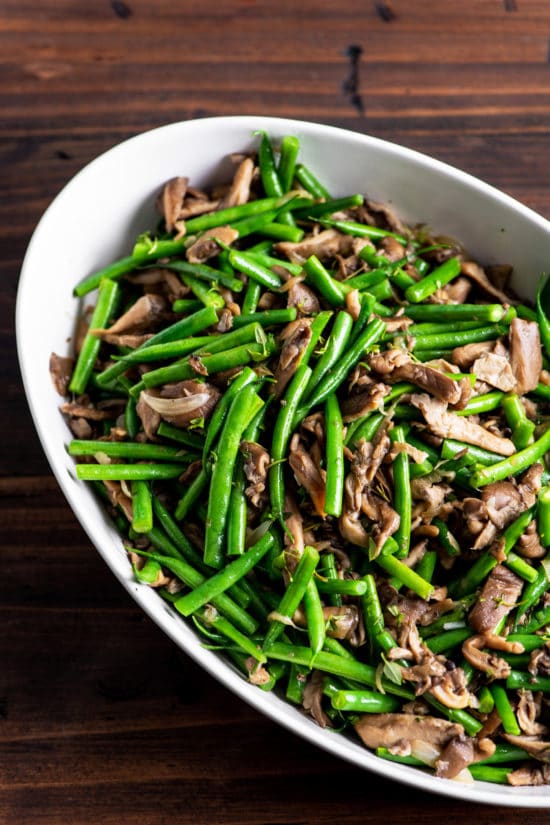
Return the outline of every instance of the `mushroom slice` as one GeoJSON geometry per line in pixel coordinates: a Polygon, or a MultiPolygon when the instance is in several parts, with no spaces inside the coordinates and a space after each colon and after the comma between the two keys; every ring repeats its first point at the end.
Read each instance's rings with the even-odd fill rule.
{"type": "Polygon", "coordinates": [[[163,296],[152,294],[146,294],[139,298],[128,311],[118,318],[116,322],[108,328],[102,329],[91,329],[90,333],[102,339],[108,337],[113,343],[113,337],[125,334],[132,334],[149,333],[157,329],[168,316],[169,312],[169,304],[163,296]]]}
{"type": "Polygon", "coordinates": [[[410,402],[421,411],[432,433],[442,438],[450,438],[481,447],[504,456],[512,456],[516,451],[515,445],[510,439],[493,434],[467,417],[463,417],[447,412],[445,404],[424,394],[413,394],[410,402]]]}
{"type": "Polygon", "coordinates": [[[478,739],[462,735],[454,738],[445,746],[435,764],[436,775],[446,778],[454,778],[465,768],[494,754],[496,747],[495,743],[489,738],[478,739]]]}
{"type": "Polygon", "coordinates": [[[514,608],[523,588],[523,581],[504,565],[498,564],[490,573],[474,606],[470,612],[468,619],[470,626],[479,634],[491,634],[498,623],[514,608]]]}
{"type": "Polygon", "coordinates": [[[164,217],[167,232],[172,232],[179,217],[183,202],[187,191],[188,181],[188,177],[174,177],[166,182],[158,199],[157,204],[159,210],[164,217]]]}
{"type": "Polygon", "coordinates": [[[472,636],[463,643],[462,650],[465,659],[474,667],[495,679],[504,679],[508,677],[511,671],[510,664],[501,658],[482,649],[486,647],[498,649],[511,653],[522,653],[524,649],[522,644],[507,642],[504,638],[487,634],[472,636]]]}
{"type": "Polygon", "coordinates": [[[522,395],[536,388],[542,368],[542,358],[538,323],[515,317],[512,321],[509,330],[511,368],[516,381],[516,394],[522,395]]]}
{"type": "Polygon", "coordinates": [[[228,225],[216,227],[207,230],[192,244],[187,249],[186,254],[187,260],[191,263],[201,263],[219,254],[221,250],[220,246],[217,242],[217,238],[224,244],[230,246],[238,237],[238,231],[228,225]]]}
{"type": "Polygon", "coordinates": [[[425,364],[415,363],[405,351],[397,349],[370,355],[369,364],[372,370],[382,376],[384,380],[393,383],[399,381],[409,381],[442,401],[452,404],[459,403],[462,393],[457,381],[450,378],[441,371],[425,364]]]}
{"type": "Polygon", "coordinates": [[[504,356],[491,352],[483,354],[475,360],[471,368],[477,379],[505,392],[510,392],[514,390],[516,382],[510,361],[504,356]]]}
{"type": "Polygon", "coordinates": [[[416,715],[405,713],[386,713],[382,714],[364,714],[355,723],[355,729],[366,746],[372,748],[384,747],[391,749],[399,746],[403,743],[411,743],[415,741],[420,741],[442,749],[452,738],[465,734],[462,725],[428,715],[416,715]]]}
{"type": "Polygon", "coordinates": [[[273,389],[275,397],[280,397],[291,378],[297,370],[303,355],[311,339],[311,328],[312,318],[301,318],[290,323],[285,327],[280,335],[283,344],[275,372],[275,383],[273,389]]]}

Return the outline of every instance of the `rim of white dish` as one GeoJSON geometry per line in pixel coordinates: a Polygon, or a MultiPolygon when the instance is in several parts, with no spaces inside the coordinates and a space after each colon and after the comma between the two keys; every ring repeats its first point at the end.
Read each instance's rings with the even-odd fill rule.
{"type": "Polygon", "coordinates": [[[385,760],[348,738],[321,728],[298,712],[281,717],[281,705],[291,708],[288,703],[251,685],[224,659],[202,647],[200,639],[191,631],[193,639],[190,643],[183,640],[178,629],[165,613],[153,610],[150,598],[146,596],[150,589],[135,588],[135,582],[121,575],[114,562],[110,549],[105,550],[95,540],[92,518],[76,510],[72,503],[72,492],[68,477],[58,466],[53,451],[53,443],[41,424],[38,399],[30,386],[26,352],[24,322],[36,257],[50,218],[59,208],[65,196],[78,186],[81,180],[94,175],[101,166],[123,155],[130,144],[157,144],[164,134],[179,130],[199,133],[204,130],[238,126],[250,134],[258,129],[283,129],[288,132],[296,130],[319,139],[334,139],[353,142],[365,148],[377,147],[427,168],[433,169],[505,204],[507,208],[535,223],[550,234],[550,222],[528,207],[476,177],[435,158],[392,142],[338,127],[294,119],[248,115],[214,117],[170,123],[136,135],[114,146],[91,161],[69,180],[49,205],[36,227],[26,251],[19,282],[16,307],[16,332],[18,356],[25,392],[35,427],[51,468],[69,504],[94,546],[125,588],[146,613],[171,639],[212,676],[257,710],[313,744],[338,757],[386,778],[426,791],[467,801],[504,806],[532,808],[550,808],[550,789],[516,788],[476,781],[471,786],[436,777],[415,768],[385,760]]]}

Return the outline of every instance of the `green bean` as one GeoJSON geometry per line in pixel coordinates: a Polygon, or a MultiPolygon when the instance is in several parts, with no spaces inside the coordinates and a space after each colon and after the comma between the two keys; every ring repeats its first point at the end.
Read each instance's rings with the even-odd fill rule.
{"type": "Polygon", "coordinates": [[[120,442],[96,440],[84,440],[74,439],[70,442],[68,450],[69,455],[75,456],[103,454],[108,456],[130,458],[143,460],[181,462],[183,453],[180,448],[158,444],[133,442],[120,442]]]}
{"type": "Polygon", "coordinates": [[[415,304],[420,303],[454,279],[461,272],[461,260],[457,257],[452,257],[443,263],[422,279],[413,285],[409,286],[405,292],[405,296],[408,301],[415,304]]]}
{"type": "Polygon", "coordinates": [[[282,283],[281,279],[268,268],[257,262],[258,261],[244,252],[232,250],[229,257],[232,265],[236,269],[266,288],[277,289],[281,287],[282,283]]]}
{"type": "Polygon", "coordinates": [[[471,474],[471,483],[473,487],[478,488],[485,486],[493,482],[502,480],[510,476],[515,476],[543,458],[545,454],[550,448],[550,428],[548,428],[541,437],[532,444],[494,465],[487,467],[480,467],[471,474]]]}
{"type": "Polygon", "coordinates": [[[163,268],[176,272],[181,275],[182,273],[193,276],[202,280],[221,284],[234,292],[241,292],[243,288],[243,282],[239,279],[220,270],[209,266],[203,263],[193,263],[186,261],[172,261],[163,265],[163,268]]]}
{"type": "Polygon", "coordinates": [[[292,664],[290,667],[288,681],[285,695],[287,700],[301,706],[303,701],[304,690],[309,673],[309,668],[292,664]]]}
{"type": "Polygon", "coordinates": [[[204,439],[195,433],[189,432],[168,424],[162,421],[157,430],[157,435],[163,437],[176,441],[187,446],[192,450],[197,451],[201,451],[204,443],[204,439]]]}
{"type": "Polygon", "coordinates": [[[433,576],[437,562],[437,551],[429,550],[424,553],[422,558],[415,567],[415,572],[427,581],[431,583],[433,576]]]}
{"type": "Polygon", "coordinates": [[[475,736],[483,727],[479,721],[466,711],[461,709],[451,709],[442,704],[429,693],[425,693],[423,697],[427,703],[438,710],[443,715],[444,715],[452,721],[463,726],[466,733],[471,736],[475,736]]]}
{"type": "Polygon", "coordinates": [[[234,476],[230,495],[227,532],[227,556],[240,556],[245,553],[246,539],[247,517],[248,516],[247,499],[245,493],[246,482],[244,472],[243,461],[242,456],[238,456],[236,462],[234,476]]]}
{"type": "Polygon", "coordinates": [[[337,307],[341,305],[345,302],[345,291],[342,283],[333,278],[320,261],[315,255],[311,255],[306,261],[304,266],[307,276],[306,280],[315,287],[318,292],[322,295],[331,306],[337,307]]]}
{"type": "Polygon", "coordinates": [[[241,372],[229,383],[228,388],[218,402],[210,419],[206,433],[202,455],[203,466],[206,467],[210,452],[227,416],[228,411],[234,399],[242,390],[246,386],[257,381],[257,375],[250,367],[245,366],[241,372]]]}
{"type": "Polygon", "coordinates": [[[437,636],[428,638],[425,641],[426,644],[434,654],[446,653],[462,643],[473,635],[473,631],[469,628],[456,628],[441,633],[437,636]]]}
{"type": "MultiPolygon", "coordinates": [[[[157,333],[133,351],[133,356],[151,347],[183,339],[202,331],[218,321],[215,309],[210,306],[202,309],[185,318],[181,319],[157,333]]],[[[99,385],[107,385],[123,373],[128,368],[126,363],[119,361],[109,367],[96,377],[99,385]]]]}
{"type": "Polygon", "coordinates": [[[188,514],[199,499],[206,488],[208,484],[209,477],[205,468],[202,468],[178,502],[175,511],[175,517],[178,521],[182,521],[188,514]]]}
{"type": "Polygon", "coordinates": [[[303,597],[303,602],[309,640],[312,656],[310,667],[313,667],[315,658],[323,648],[325,642],[326,636],[325,622],[322,603],[319,595],[318,582],[312,577],[308,582],[303,597]]]}
{"type": "Polygon", "coordinates": [[[172,304],[172,311],[176,314],[185,314],[194,313],[202,308],[202,302],[196,299],[183,298],[181,299],[176,299],[172,304]]]}
{"type": "MultiPolygon", "coordinates": [[[[380,251],[373,245],[367,244],[358,252],[358,257],[374,269],[382,268],[383,270],[392,272],[394,265],[388,257],[380,253],[380,251]]],[[[411,282],[414,282],[414,279],[410,278],[411,282]]]]}
{"type": "MultiPolygon", "coordinates": [[[[383,677],[379,680],[377,674],[377,669],[373,666],[360,662],[355,659],[322,651],[315,657],[315,669],[343,677],[368,686],[378,688],[380,683],[387,693],[399,696],[409,701],[414,698],[414,693],[409,689],[393,682],[383,677]]],[[[306,647],[278,642],[274,642],[266,651],[268,658],[291,662],[295,664],[308,666],[311,659],[311,650],[306,647]]]]}
{"type": "Polygon", "coordinates": [[[350,340],[352,344],[364,330],[377,304],[376,300],[370,294],[365,292],[360,294],[359,298],[360,304],[360,310],[359,315],[354,323],[350,340]]]}
{"type": "Polygon", "coordinates": [[[544,487],[540,492],[538,497],[537,522],[538,533],[542,546],[546,548],[550,546],[550,487],[544,487]]]}
{"type": "MultiPolygon", "coordinates": [[[[460,579],[454,581],[449,584],[449,593],[455,598],[459,598],[475,590],[498,563],[494,555],[486,550],[460,579]]],[[[503,534],[504,553],[507,557],[510,552],[533,518],[534,508],[530,508],[513,521],[505,530],[503,534]]]]}
{"type": "MultiPolygon", "coordinates": [[[[409,325],[405,331],[407,336],[415,337],[417,336],[422,337],[449,332],[449,323],[428,321],[409,325]]],[[[452,324],[452,331],[455,332],[475,329],[479,330],[486,329],[486,323],[485,325],[478,321],[454,321],[452,324]]]]}
{"type": "Polygon", "coordinates": [[[320,222],[327,226],[332,227],[345,234],[352,235],[356,237],[368,238],[372,240],[377,240],[389,237],[395,238],[401,244],[405,245],[409,242],[405,237],[392,231],[386,230],[376,226],[368,225],[351,221],[325,219],[320,222]]]}
{"type": "Polygon", "coordinates": [[[545,400],[550,400],[550,387],[543,383],[539,382],[534,390],[531,390],[530,393],[545,400]]]}
{"type": "MultiPolygon", "coordinates": [[[[330,553],[325,553],[321,556],[319,573],[329,580],[334,580],[338,579],[338,576],[334,554],[329,552],[330,553]]],[[[335,593],[333,594],[329,594],[329,602],[334,606],[342,606],[342,598],[340,594],[335,593]]]]}
{"type": "Polygon", "coordinates": [[[500,391],[492,391],[490,392],[476,396],[469,401],[464,409],[456,411],[456,414],[462,416],[476,415],[495,410],[499,408],[504,397],[504,393],[500,391]]]}
{"type": "Polygon", "coordinates": [[[126,405],[124,413],[124,427],[130,439],[135,439],[140,429],[141,424],[141,420],[140,420],[136,410],[136,403],[134,399],[129,396],[126,405]]]}
{"type": "Polygon", "coordinates": [[[118,359],[124,366],[124,370],[128,369],[132,364],[147,363],[190,355],[206,345],[212,340],[211,336],[196,336],[178,341],[168,342],[155,345],[141,351],[134,350],[122,356],[118,359]]]}
{"type": "Polygon", "coordinates": [[[444,439],[441,450],[441,458],[446,460],[453,459],[458,453],[465,453],[465,457],[469,464],[476,464],[489,465],[498,463],[502,460],[502,456],[479,447],[451,439],[444,439]]]}
{"type": "Polygon", "coordinates": [[[343,508],[344,474],[343,425],[341,412],[336,394],[330,394],[326,400],[325,407],[326,453],[325,511],[326,513],[334,517],[340,517],[343,508]]]}
{"type": "Polygon", "coordinates": [[[331,196],[322,184],[317,179],[305,164],[297,164],[295,171],[295,176],[298,181],[303,187],[307,191],[316,198],[323,199],[328,202],[331,196]]]}
{"type": "Polygon", "coordinates": [[[506,394],[502,400],[502,407],[508,423],[512,431],[511,438],[517,449],[522,449],[528,446],[532,441],[535,428],[535,424],[527,418],[523,404],[517,394],[506,394]]]}
{"type": "Polygon", "coordinates": [[[233,328],[237,329],[251,322],[258,323],[263,327],[274,325],[281,325],[289,323],[297,319],[297,310],[293,306],[285,309],[274,309],[251,313],[248,315],[234,316],[232,324],[233,328]]]}
{"type": "MultiPolygon", "coordinates": [[[[182,532],[169,511],[156,495],[152,495],[152,504],[154,516],[166,534],[172,545],[164,541],[161,548],[170,555],[178,558],[182,558],[202,572],[206,570],[201,556],[182,532]]],[[[153,528],[147,535],[155,546],[159,546],[158,543],[159,537],[157,528],[153,528]]]]}
{"type": "Polygon", "coordinates": [[[369,323],[363,332],[351,345],[331,372],[325,376],[325,380],[316,387],[308,399],[306,411],[326,400],[329,395],[336,390],[345,379],[350,371],[365,353],[367,349],[379,340],[385,329],[385,323],[378,318],[369,323]]]}
{"type": "Polygon", "coordinates": [[[549,624],[550,624],[550,606],[546,606],[534,612],[527,623],[521,627],[522,631],[528,634],[533,633],[549,624]]]}
{"type": "Polygon", "coordinates": [[[315,316],[310,326],[311,337],[302,357],[299,364],[308,364],[315,351],[324,330],[333,315],[332,311],[325,310],[327,311],[322,311],[315,316]]]}
{"type": "MultiPolygon", "coordinates": [[[[199,356],[206,373],[210,375],[237,367],[242,367],[251,362],[264,360],[276,350],[276,343],[270,339],[263,343],[246,343],[221,352],[199,356]]],[[[183,381],[197,377],[197,372],[187,358],[171,365],[153,370],[143,375],[142,380],[143,385],[148,388],[171,382],[183,381]]],[[[245,327],[237,332],[243,332],[249,328],[245,327]]],[[[199,355],[198,350],[195,355],[199,355]]]]}
{"type": "Polygon", "coordinates": [[[375,750],[376,755],[384,759],[402,764],[418,767],[426,767],[426,763],[416,757],[409,755],[396,754],[383,747],[377,747],[375,750]]]}
{"type": "Polygon", "coordinates": [[[533,567],[526,560],[512,552],[510,552],[505,562],[506,566],[526,581],[532,583],[537,579],[537,574],[533,567]]]}
{"type": "Polygon", "coordinates": [[[384,415],[380,413],[371,413],[359,419],[358,419],[348,426],[344,442],[345,446],[354,447],[361,439],[365,439],[367,442],[371,441],[378,430],[384,419],[384,415]]]}
{"type": "Polygon", "coordinates": [[[265,131],[259,131],[254,134],[260,135],[261,139],[258,154],[258,159],[260,174],[262,185],[267,196],[272,197],[280,197],[283,193],[283,188],[277,172],[271,143],[265,131]]]}
{"type": "Polygon", "coordinates": [[[285,459],[286,453],[292,430],[293,420],[298,406],[312,374],[311,368],[302,363],[296,371],[285,393],[282,406],[274,423],[271,450],[271,465],[269,469],[269,484],[271,504],[273,515],[282,520],[284,497],[283,466],[281,462],[285,459]]]}
{"type": "MultiPolygon", "coordinates": [[[[283,224],[278,221],[273,220],[264,224],[257,230],[264,236],[275,240],[296,243],[300,242],[304,236],[304,231],[297,227],[283,224]]],[[[278,213],[280,221],[286,213],[286,210],[278,213]]]]}
{"type": "Polygon", "coordinates": [[[188,236],[213,228],[228,224],[234,224],[245,218],[254,217],[275,210],[279,210],[291,201],[294,197],[294,193],[288,193],[283,195],[254,200],[243,204],[223,209],[196,217],[186,222],[186,232],[188,236]]]}
{"type": "Polygon", "coordinates": [[[190,592],[181,597],[175,602],[175,606],[182,615],[189,616],[224,592],[256,566],[256,565],[274,544],[273,536],[268,532],[251,548],[241,556],[226,565],[224,569],[207,579],[190,592]]]}
{"type": "Polygon", "coordinates": [[[300,145],[299,138],[289,135],[284,137],[281,142],[279,163],[277,169],[278,176],[280,181],[283,192],[288,192],[292,187],[300,145]]]}
{"type": "Polygon", "coordinates": [[[501,684],[493,683],[489,688],[494,700],[495,706],[502,723],[505,733],[518,736],[521,735],[521,730],[518,724],[516,717],[512,708],[505,689],[501,684]]]}
{"type": "Polygon", "coordinates": [[[438,539],[448,556],[452,557],[460,555],[460,547],[456,539],[449,529],[447,524],[439,518],[432,519],[432,524],[438,528],[438,539]]]}
{"type": "Polygon", "coordinates": [[[438,360],[450,361],[452,354],[452,349],[427,349],[425,350],[420,350],[415,353],[415,358],[422,363],[438,360]]]}
{"type": "Polygon", "coordinates": [[[361,602],[364,616],[366,630],[369,637],[371,649],[374,651],[377,645],[384,651],[396,646],[396,643],[391,636],[391,642],[388,636],[385,626],[382,610],[374,577],[372,574],[366,574],[363,579],[366,590],[361,602]]]}
{"type": "MultiPolygon", "coordinates": [[[[271,623],[264,638],[263,650],[268,651],[273,645],[278,637],[284,630],[284,622],[291,620],[295,612],[302,600],[319,560],[319,553],[314,547],[306,546],[296,568],[275,612],[271,618],[271,623]]],[[[310,661],[318,655],[311,651],[310,661]]]]}
{"type": "Polygon", "coordinates": [[[429,582],[421,578],[415,571],[408,567],[398,559],[391,555],[386,555],[382,552],[376,559],[377,564],[384,569],[389,575],[394,577],[400,581],[403,585],[410,589],[422,598],[428,601],[435,587],[429,582]]]}
{"type": "MultiPolygon", "coordinates": [[[[142,551],[135,548],[128,548],[133,552],[156,561],[169,570],[185,584],[192,589],[196,588],[205,580],[205,576],[183,559],[142,551]]],[[[253,634],[256,630],[259,623],[226,594],[222,593],[213,600],[212,604],[222,613],[237,627],[244,633],[253,634]]]]}
{"type": "Polygon", "coordinates": [[[374,287],[387,280],[387,271],[384,269],[374,269],[346,279],[346,285],[355,289],[372,291],[374,287]]]}
{"type": "MultiPolygon", "coordinates": [[[[285,269],[293,275],[296,276],[301,275],[302,271],[302,266],[288,261],[273,257],[265,252],[261,251],[260,252],[256,251],[256,247],[253,247],[246,250],[247,254],[248,255],[264,267],[271,268],[275,266],[285,269]]],[[[269,247],[271,248],[271,244],[268,240],[269,247]]]]}
{"type": "MultiPolygon", "coordinates": [[[[394,536],[398,544],[397,558],[403,558],[409,554],[412,517],[412,499],[410,483],[409,456],[403,449],[396,454],[393,463],[394,507],[400,518],[399,525],[394,536]]],[[[399,425],[394,427],[390,432],[390,438],[393,444],[405,446],[405,437],[403,427],[399,425]]]]}
{"type": "Polygon", "coordinates": [[[337,578],[328,580],[318,579],[316,583],[319,591],[324,594],[337,594],[351,596],[361,596],[365,594],[367,589],[366,583],[361,579],[341,579],[337,578]]]}
{"type": "Polygon", "coordinates": [[[251,657],[262,663],[266,662],[266,657],[255,642],[249,637],[243,634],[212,606],[209,606],[198,611],[198,615],[203,621],[212,626],[220,633],[227,637],[251,657]]]}
{"type": "Polygon", "coordinates": [[[257,395],[253,384],[247,384],[239,395],[234,398],[226,417],[219,439],[216,460],[213,466],[209,492],[204,544],[204,562],[212,567],[219,568],[223,565],[225,534],[233,471],[242,435],[244,430],[263,402],[257,395]]]}
{"type": "Polygon", "coordinates": [[[512,768],[502,767],[500,768],[478,763],[474,763],[469,766],[468,769],[471,775],[475,780],[500,784],[508,785],[508,775],[512,772],[512,768]]]}
{"type": "Polygon", "coordinates": [[[544,348],[546,355],[550,357],[550,321],[542,305],[542,294],[547,291],[548,280],[545,281],[545,275],[543,275],[539,282],[536,299],[536,321],[538,324],[541,342],[544,348]]]}
{"type": "Polygon", "coordinates": [[[92,334],[92,330],[102,328],[107,325],[119,296],[119,287],[115,281],[104,279],[100,283],[97,301],[91,317],[89,330],[86,334],[73,371],[68,388],[71,393],[81,395],[85,390],[95,365],[101,344],[101,340],[92,334]]]}
{"type": "Polygon", "coordinates": [[[150,488],[146,481],[131,481],[132,505],[133,511],[132,526],[133,530],[138,533],[148,533],[153,527],[153,514],[150,488]]]}
{"type": "MultiPolygon", "coordinates": [[[[394,297],[392,285],[390,280],[387,278],[379,283],[374,285],[368,289],[365,294],[372,296],[375,300],[374,306],[382,306],[379,303],[390,299],[394,297]]],[[[345,287],[351,286],[347,281],[343,283],[345,287]]]]}
{"type": "Polygon", "coordinates": [[[507,744],[497,744],[494,753],[490,756],[476,763],[478,765],[488,765],[519,761],[523,761],[529,758],[529,754],[523,749],[517,746],[505,743],[507,744]]]}
{"type": "Polygon", "coordinates": [[[137,258],[132,255],[120,259],[97,271],[83,280],[81,283],[74,288],[73,293],[74,297],[82,297],[99,287],[102,281],[107,280],[114,282],[119,280],[122,276],[128,274],[138,267],[143,260],[146,260],[146,256],[141,259],[137,258]]]}
{"type": "Polygon", "coordinates": [[[358,690],[341,690],[334,693],[331,698],[332,706],[336,709],[342,711],[352,711],[364,713],[391,713],[399,710],[401,701],[396,697],[372,691],[358,690]]]}
{"type": "Polygon", "coordinates": [[[306,397],[314,391],[315,387],[319,385],[324,377],[338,361],[342,354],[350,338],[353,325],[353,320],[350,314],[346,310],[341,310],[336,314],[331,332],[327,340],[323,351],[315,366],[310,382],[306,391],[306,397]]]}
{"type": "Polygon", "coordinates": [[[450,350],[468,344],[493,340],[505,334],[508,330],[507,326],[499,325],[494,325],[486,327],[477,328],[455,332],[452,330],[446,333],[430,335],[416,336],[413,351],[420,354],[423,351],[427,351],[440,349],[445,350],[450,350]]]}
{"type": "Polygon", "coordinates": [[[206,307],[211,307],[218,310],[223,309],[225,305],[225,301],[223,297],[220,293],[216,285],[210,286],[202,280],[194,275],[184,272],[179,272],[180,279],[204,305],[206,307]]]}
{"type": "Polygon", "coordinates": [[[545,693],[550,692],[550,677],[534,676],[530,673],[512,670],[506,681],[506,688],[510,690],[526,689],[533,691],[541,691],[545,693]]]}
{"type": "Polygon", "coordinates": [[[94,480],[153,480],[177,478],[184,470],[184,465],[143,463],[133,464],[99,464],[75,464],[76,475],[78,479],[87,481],[94,480]]]}
{"type": "Polygon", "coordinates": [[[341,198],[328,200],[308,206],[300,207],[294,210],[294,216],[299,220],[306,220],[318,218],[322,216],[331,215],[337,212],[358,206],[363,205],[364,197],[360,194],[356,194],[350,196],[341,198]]]}
{"type": "Polygon", "coordinates": [[[256,281],[249,279],[244,298],[241,309],[241,317],[249,316],[255,312],[257,307],[258,302],[261,295],[261,285],[256,281]]]}

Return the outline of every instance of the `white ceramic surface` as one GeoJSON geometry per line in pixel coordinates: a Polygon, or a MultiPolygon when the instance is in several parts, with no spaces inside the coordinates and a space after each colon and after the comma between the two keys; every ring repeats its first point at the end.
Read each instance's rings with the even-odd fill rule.
{"type": "Polygon", "coordinates": [[[154,621],[193,659],[252,706],[293,731],[337,756],[389,778],[433,792],[479,802],[528,807],[550,807],[550,787],[517,789],[477,782],[470,786],[428,776],[413,768],[381,760],[351,739],[324,729],[278,698],[247,683],[228,663],[203,647],[195,632],[151,589],[135,582],[119,538],[88,487],[74,478],[73,462],[65,450],[71,436],[58,410],[61,400],[52,387],[48,369],[49,353],[67,354],[78,308],[71,289],[94,270],[129,252],[138,233],[156,224],[154,201],[162,182],[176,175],[187,175],[195,186],[226,178],[230,167],[222,158],[255,145],[254,129],[264,129],[275,139],[290,133],[301,138],[301,157],[335,196],[360,192],[393,205],[405,221],[426,223],[437,231],[460,239],[473,256],[484,263],[510,263],[515,267],[514,286],[523,296],[532,298],[539,273],[548,269],[550,258],[550,223],[522,205],[473,177],[425,156],[390,143],[335,128],[297,121],[253,116],[213,118],[172,124],[129,139],[97,158],[72,179],[53,201],[35,230],[25,258],[18,292],[16,326],[20,365],[31,412],[48,460],[68,501],[94,545],[120,581],[154,621]]]}

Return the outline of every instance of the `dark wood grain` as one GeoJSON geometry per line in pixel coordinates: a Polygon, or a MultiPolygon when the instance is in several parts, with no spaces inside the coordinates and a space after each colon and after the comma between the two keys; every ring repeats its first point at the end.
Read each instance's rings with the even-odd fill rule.
{"type": "Polygon", "coordinates": [[[274,825],[442,822],[543,825],[549,814],[463,804],[400,787],[340,762],[272,724],[225,690],[178,651],[136,607],[101,562],[57,488],[38,443],[27,408],[17,366],[13,319],[19,268],[32,230],[49,201],[78,169],[119,140],[170,121],[222,114],[273,114],[330,123],[402,143],[473,172],[550,218],[550,5],[547,0],[379,1],[204,0],[200,3],[141,0],[5,0],[0,6],[0,352],[2,447],[0,451],[0,583],[0,821],[1,825],[113,824],[274,825]]]}

